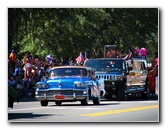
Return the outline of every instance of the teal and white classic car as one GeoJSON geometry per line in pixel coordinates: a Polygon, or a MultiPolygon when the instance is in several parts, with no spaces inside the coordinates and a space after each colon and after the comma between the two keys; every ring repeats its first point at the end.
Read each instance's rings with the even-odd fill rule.
{"type": "Polygon", "coordinates": [[[90,99],[91,100],[92,100],[95,105],[99,105],[100,103],[100,88],[99,84],[95,78],[94,72],[95,73],[93,68],[82,66],[57,66],[59,67],[55,67],[50,70],[48,78],[41,81],[36,84],[36,94],[35,92],[36,99],[40,101],[42,107],[43,106],[47,106],[49,101],[51,101],[55,102],[56,105],[61,105],[63,101],[64,102],[69,102],[80,101],[82,105],[87,105],[90,99]]]}

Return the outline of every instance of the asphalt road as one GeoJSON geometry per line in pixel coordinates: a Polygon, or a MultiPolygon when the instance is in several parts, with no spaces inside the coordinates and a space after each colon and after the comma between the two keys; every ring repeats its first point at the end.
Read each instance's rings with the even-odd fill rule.
{"type": "Polygon", "coordinates": [[[90,100],[89,105],[83,106],[78,102],[65,102],[60,106],[56,106],[54,102],[49,102],[49,106],[45,107],[40,106],[40,102],[38,101],[34,101],[14,103],[14,109],[8,108],[8,122],[61,122],[154,122],[159,122],[159,101],[156,99],[144,100],[140,100],[142,99],[136,100],[135,98],[128,101],[104,101],[102,100],[100,105],[94,105],[90,100]]]}

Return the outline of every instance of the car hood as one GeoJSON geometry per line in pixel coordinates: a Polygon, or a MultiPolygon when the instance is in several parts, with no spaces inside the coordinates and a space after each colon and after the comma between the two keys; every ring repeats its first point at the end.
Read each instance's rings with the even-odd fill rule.
{"type": "Polygon", "coordinates": [[[74,88],[75,87],[74,82],[84,82],[89,80],[89,78],[85,77],[63,77],[59,78],[51,78],[46,81],[48,88],[62,88],[60,89],[65,88],[74,88]]]}
{"type": "Polygon", "coordinates": [[[110,74],[108,75],[113,74],[117,74],[115,75],[119,74],[117,75],[124,73],[122,71],[118,71],[114,72],[116,71],[112,71],[110,72],[97,72],[94,74],[98,75],[102,75],[103,74],[107,75],[110,74]]]}

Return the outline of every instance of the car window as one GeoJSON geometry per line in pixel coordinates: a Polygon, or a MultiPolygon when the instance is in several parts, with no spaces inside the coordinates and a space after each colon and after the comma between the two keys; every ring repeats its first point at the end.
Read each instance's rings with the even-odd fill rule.
{"type": "Polygon", "coordinates": [[[133,70],[142,70],[142,62],[138,61],[134,61],[133,64],[133,70]]]}
{"type": "Polygon", "coordinates": [[[84,65],[88,67],[94,68],[96,71],[114,71],[125,70],[125,62],[124,64],[123,60],[114,60],[108,59],[110,60],[87,60],[84,65]]]}

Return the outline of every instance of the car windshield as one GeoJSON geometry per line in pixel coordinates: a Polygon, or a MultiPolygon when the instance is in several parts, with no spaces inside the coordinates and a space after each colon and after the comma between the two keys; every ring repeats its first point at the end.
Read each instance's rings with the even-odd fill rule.
{"type": "Polygon", "coordinates": [[[106,59],[100,60],[102,59],[98,60],[90,60],[90,59],[86,61],[84,65],[88,67],[96,68],[94,69],[97,71],[108,71],[106,72],[112,71],[116,71],[125,70],[125,65],[123,60],[110,60],[112,59],[104,60],[106,59]]]}
{"type": "Polygon", "coordinates": [[[57,68],[59,69],[54,69],[50,71],[49,76],[49,77],[64,76],[87,76],[87,72],[86,69],[80,68],[57,68]]]}

